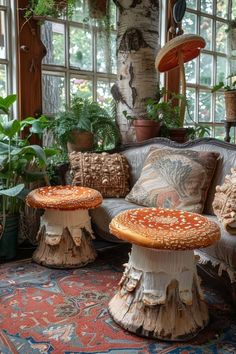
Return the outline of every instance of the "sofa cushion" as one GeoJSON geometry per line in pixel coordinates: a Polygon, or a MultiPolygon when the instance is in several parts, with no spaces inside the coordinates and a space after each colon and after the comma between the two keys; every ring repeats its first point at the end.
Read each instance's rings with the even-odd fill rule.
{"type": "Polygon", "coordinates": [[[109,229],[109,224],[113,218],[119,213],[126,210],[130,209],[141,208],[141,206],[131,203],[122,198],[117,199],[115,198],[108,198],[103,200],[103,202],[101,206],[95,209],[91,209],[90,211],[91,220],[93,228],[96,234],[105,239],[112,242],[124,242],[116,237],[110,234],[109,229]]]}
{"type": "Polygon", "coordinates": [[[208,189],[213,176],[219,154],[214,152],[194,151],[189,150],[151,149],[144,163],[140,178],[133,187],[130,193],[126,196],[126,200],[133,203],[144,206],[154,206],[166,208],[179,209],[200,213],[203,211],[208,189]]]}
{"type": "Polygon", "coordinates": [[[73,185],[83,186],[93,188],[99,191],[103,197],[125,197],[129,191],[129,166],[125,156],[117,153],[113,154],[103,153],[89,153],[75,152],[75,151],[69,154],[69,158],[71,166],[71,171],[73,179],[72,182],[73,185]]]}

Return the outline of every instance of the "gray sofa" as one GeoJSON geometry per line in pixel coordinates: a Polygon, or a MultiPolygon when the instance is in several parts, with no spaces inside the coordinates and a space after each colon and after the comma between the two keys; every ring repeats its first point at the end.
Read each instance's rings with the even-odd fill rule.
{"type": "MultiPolygon", "coordinates": [[[[164,138],[156,138],[140,143],[135,143],[131,145],[126,145],[121,148],[120,152],[125,155],[129,163],[131,170],[131,188],[139,177],[146,157],[151,147],[177,149],[187,149],[220,152],[221,158],[218,162],[208,194],[204,210],[204,215],[220,224],[214,214],[212,207],[215,191],[215,186],[223,183],[226,174],[230,174],[231,167],[236,167],[236,145],[224,142],[211,138],[198,139],[184,144],[179,144],[164,138]]],[[[213,246],[198,250],[196,250],[201,273],[215,281],[222,287],[222,283],[236,305],[236,236],[231,235],[221,226],[222,234],[221,239],[213,246]]],[[[91,218],[93,227],[96,234],[107,241],[114,242],[122,242],[109,233],[109,224],[112,218],[120,212],[128,209],[141,207],[137,205],[126,201],[122,198],[106,198],[100,207],[91,211],[91,218]]]]}

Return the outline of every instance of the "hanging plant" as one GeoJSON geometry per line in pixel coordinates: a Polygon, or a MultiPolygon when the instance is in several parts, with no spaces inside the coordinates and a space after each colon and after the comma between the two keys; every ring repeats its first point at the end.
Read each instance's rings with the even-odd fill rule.
{"type": "Polygon", "coordinates": [[[103,18],[107,15],[107,0],[88,0],[89,14],[90,18],[98,19],[103,18]]]}
{"type": "Polygon", "coordinates": [[[25,15],[26,18],[33,17],[46,17],[50,16],[56,18],[57,18],[64,15],[72,16],[73,12],[75,6],[76,0],[46,0],[48,1],[42,0],[30,0],[28,6],[26,10],[25,15]]]}

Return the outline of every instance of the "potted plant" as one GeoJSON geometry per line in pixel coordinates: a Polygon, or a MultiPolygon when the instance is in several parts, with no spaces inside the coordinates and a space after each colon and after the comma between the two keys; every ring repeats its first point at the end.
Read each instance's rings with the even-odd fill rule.
{"type": "Polygon", "coordinates": [[[135,129],[136,139],[139,142],[155,137],[159,135],[162,119],[159,113],[158,106],[165,93],[165,89],[158,86],[157,90],[155,94],[154,98],[148,98],[146,101],[145,113],[141,117],[136,117],[130,114],[124,109],[123,114],[128,121],[133,125],[135,129]]]}
{"type": "Polygon", "coordinates": [[[6,118],[12,105],[16,100],[16,95],[10,95],[5,98],[0,97],[0,108],[1,112],[0,121],[0,206],[0,222],[1,226],[0,247],[0,259],[13,259],[16,253],[17,235],[20,207],[22,203],[22,199],[26,193],[26,185],[31,181],[42,177],[46,174],[45,170],[47,157],[52,154],[52,149],[44,149],[38,145],[30,145],[29,138],[31,134],[30,127],[32,127],[34,118],[28,118],[22,121],[6,118]],[[27,125],[29,133],[25,139],[21,139],[20,134],[27,125]]]}
{"type": "Polygon", "coordinates": [[[59,113],[52,121],[50,127],[55,138],[62,147],[70,152],[74,150],[79,151],[97,150],[98,151],[110,150],[116,147],[120,140],[120,135],[119,130],[115,122],[115,118],[110,116],[110,114],[96,102],[95,102],[75,96],[72,100],[71,107],[66,107],[65,111],[59,113]]]}
{"type": "Polygon", "coordinates": [[[236,18],[232,19],[232,20],[228,22],[228,27],[225,32],[228,33],[229,42],[232,50],[235,50],[236,48],[236,18]]]}
{"type": "Polygon", "coordinates": [[[224,81],[220,82],[211,89],[212,94],[213,93],[223,88],[225,101],[226,121],[236,121],[236,73],[233,73],[226,77],[225,83],[224,81]]]}

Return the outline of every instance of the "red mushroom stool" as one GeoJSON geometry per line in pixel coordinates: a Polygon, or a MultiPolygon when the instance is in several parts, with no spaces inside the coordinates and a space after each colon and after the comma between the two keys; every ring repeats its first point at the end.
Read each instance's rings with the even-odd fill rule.
{"type": "Polygon", "coordinates": [[[96,252],[93,246],[92,241],[93,235],[88,209],[98,207],[102,202],[102,197],[100,193],[94,189],[75,186],[51,186],[36,189],[29,193],[26,199],[27,206],[44,209],[46,210],[41,218],[40,227],[37,237],[39,241],[38,246],[33,255],[33,260],[38,263],[51,267],[67,268],[74,267],[79,267],[93,261],[96,257],[96,252]]]}
{"type": "Polygon", "coordinates": [[[198,214],[175,210],[152,208],[128,210],[117,215],[110,223],[110,231],[117,237],[133,244],[131,253],[122,278],[119,284],[120,288],[118,292],[111,300],[109,304],[109,311],[114,320],[124,328],[139,335],[166,340],[189,340],[208,324],[208,308],[204,301],[196,268],[194,253],[194,249],[208,246],[220,239],[220,230],[217,224],[198,214]]]}

